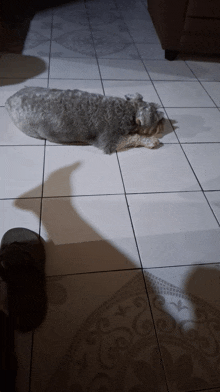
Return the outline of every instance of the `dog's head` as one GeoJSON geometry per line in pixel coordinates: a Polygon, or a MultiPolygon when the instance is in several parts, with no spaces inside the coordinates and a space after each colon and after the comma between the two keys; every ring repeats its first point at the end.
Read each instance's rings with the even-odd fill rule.
{"type": "Polygon", "coordinates": [[[146,132],[148,132],[156,128],[159,122],[163,123],[162,122],[164,118],[164,113],[158,110],[160,107],[160,105],[155,103],[148,103],[143,101],[143,97],[141,94],[137,93],[135,94],[131,94],[125,95],[125,98],[134,102],[137,104],[136,121],[137,125],[139,125],[142,129],[142,131],[146,130],[146,132]]]}
{"type": "Polygon", "coordinates": [[[136,123],[142,128],[143,132],[145,131],[148,133],[153,130],[157,127],[160,122],[161,124],[164,118],[164,113],[158,110],[160,107],[158,104],[154,103],[144,103],[144,105],[139,107],[136,114],[136,123]]]}

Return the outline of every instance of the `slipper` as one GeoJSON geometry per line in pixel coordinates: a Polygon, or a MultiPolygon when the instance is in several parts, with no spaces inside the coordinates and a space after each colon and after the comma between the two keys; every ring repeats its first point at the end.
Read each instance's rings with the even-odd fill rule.
{"type": "Polygon", "coordinates": [[[38,327],[43,321],[46,315],[47,307],[45,268],[45,253],[43,241],[38,234],[30,230],[23,228],[15,228],[6,232],[3,237],[1,242],[0,259],[0,274],[2,278],[6,283],[7,287],[7,306],[9,315],[14,319],[14,328],[22,332],[28,332],[38,327]]]}

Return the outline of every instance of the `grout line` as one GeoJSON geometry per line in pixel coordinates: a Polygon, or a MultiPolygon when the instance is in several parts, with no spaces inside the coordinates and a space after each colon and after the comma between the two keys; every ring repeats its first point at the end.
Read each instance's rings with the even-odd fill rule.
{"type": "Polygon", "coordinates": [[[46,276],[47,279],[59,277],[69,277],[74,276],[89,275],[96,274],[120,272],[134,271],[145,272],[143,271],[161,270],[175,268],[191,267],[206,266],[219,266],[220,262],[213,262],[211,263],[194,263],[190,264],[172,265],[163,266],[143,267],[138,267],[123,269],[115,269],[91,271],[83,272],[79,272],[63,274],[50,275],[46,276]]]}
{"type": "MultiPolygon", "coordinates": [[[[205,91],[214,104],[216,108],[218,108],[217,104],[216,104],[210,95],[202,84],[202,83],[191,68],[190,67],[190,66],[187,62],[187,60],[184,61],[185,63],[191,71],[196,78],[199,83],[201,86],[205,91]]],[[[205,82],[204,80],[203,82],[205,82]]]]}
{"type": "MultiPolygon", "coordinates": [[[[218,189],[213,189],[215,190],[210,189],[204,190],[186,190],[180,191],[176,190],[172,191],[162,191],[136,192],[115,193],[103,194],[92,194],[86,195],[82,194],[78,195],[68,195],[48,196],[24,197],[19,198],[19,200],[26,200],[37,199],[41,200],[41,198],[44,199],[48,199],[67,198],[88,197],[102,197],[115,196],[134,195],[138,195],[167,194],[189,193],[197,193],[210,192],[208,193],[215,192],[220,192],[220,188],[218,189]]],[[[18,198],[14,197],[10,197],[12,198],[0,198],[0,201],[12,200],[16,200],[18,198]]]]}
{"type": "Polygon", "coordinates": [[[102,77],[101,73],[100,66],[98,59],[98,54],[97,56],[96,48],[94,40],[94,37],[92,31],[92,27],[90,21],[90,19],[87,6],[86,5],[86,0],[84,0],[84,4],[86,12],[87,18],[88,18],[90,34],[93,42],[93,46],[95,54],[95,57],[97,64],[100,77],[101,78],[96,80],[100,80],[103,92],[104,96],[105,94],[105,93],[102,77]]]}
{"type": "MultiPolygon", "coordinates": [[[[43,161],[42,180],[42,187],[40,201],[40,207],[39,226],[39,235],[40,237],[41,229],[42,209],[43,198],[44,178],[45,167],[46,149],[46,139],[44,142],[44,154],[43,161]]],[[[29,392],[31,392],[32,369],[33,356],[34,344],[34,337],[35,331],[32,332],[31,352],[30,364],[29,375],[29,392]]],[[[52,23],[51,24],[50,42],[49,59],[48,70],[47,85],[47,89],[49,86],[50,66],[51,51],[52,39],[53,18],[53,13],[52,12],[51,19],[52,23]]]]}

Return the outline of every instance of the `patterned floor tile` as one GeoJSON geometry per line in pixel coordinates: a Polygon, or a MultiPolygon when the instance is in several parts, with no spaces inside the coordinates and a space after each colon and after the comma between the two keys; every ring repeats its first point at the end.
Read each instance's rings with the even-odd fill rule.
{"type": "Polygon", "coordinates": [[[142,274],[131,271],[123,271],[123,273],[119,272],[52,278],[48,280],[49,311],[45,322],[35,335],[31,391],[54,392],[63,390],[67,392],[74,391],[101,390],[116,391],[144,391],[147,385],[151,391],[167,392],[164,376],[162,371],[152,322],[144,287],[142,274]]]}
{"type": "Polygon", "coordinates": [[[156,329],[165,369],[168,386],[170,392],[184,391],[197,391],[216,387],[220,384],[219,359],[219,329],[215,327],[219,324],[220,318],[220,306],[219,285],[220,271],[219,264],[215,265],[202,265],[191,267],[180,267],[153,269],[150,272],[145,270],[145,278],[148,291],[156,329]]]}

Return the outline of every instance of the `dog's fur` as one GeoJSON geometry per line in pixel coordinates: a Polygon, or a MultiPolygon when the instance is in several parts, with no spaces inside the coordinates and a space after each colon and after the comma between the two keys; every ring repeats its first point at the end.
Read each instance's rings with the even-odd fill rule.
{"type": "Polygon", "coordinates": [[[149,148],[153,148],[160,143],[156,136],[163,120],[163,113],[158,111],[159,105],[145,102],[140,94],[131,95],[127,95],[123,98],[104,96],[100,94],[90,93],[78,90],[66,90],[50,89],[38,87],[27,87],[22,89],[6,100],[5,106],[11,118],[17,127],[23,132],[29,136],[40,139],[45,139],[52,142],[58,143],[71,144],[79,142],[93,145],[103,150],[106,154],[110,154],[114,152],[119,148],[125,147],[132,144],[139,145],[144,145],[149,148]]]}

